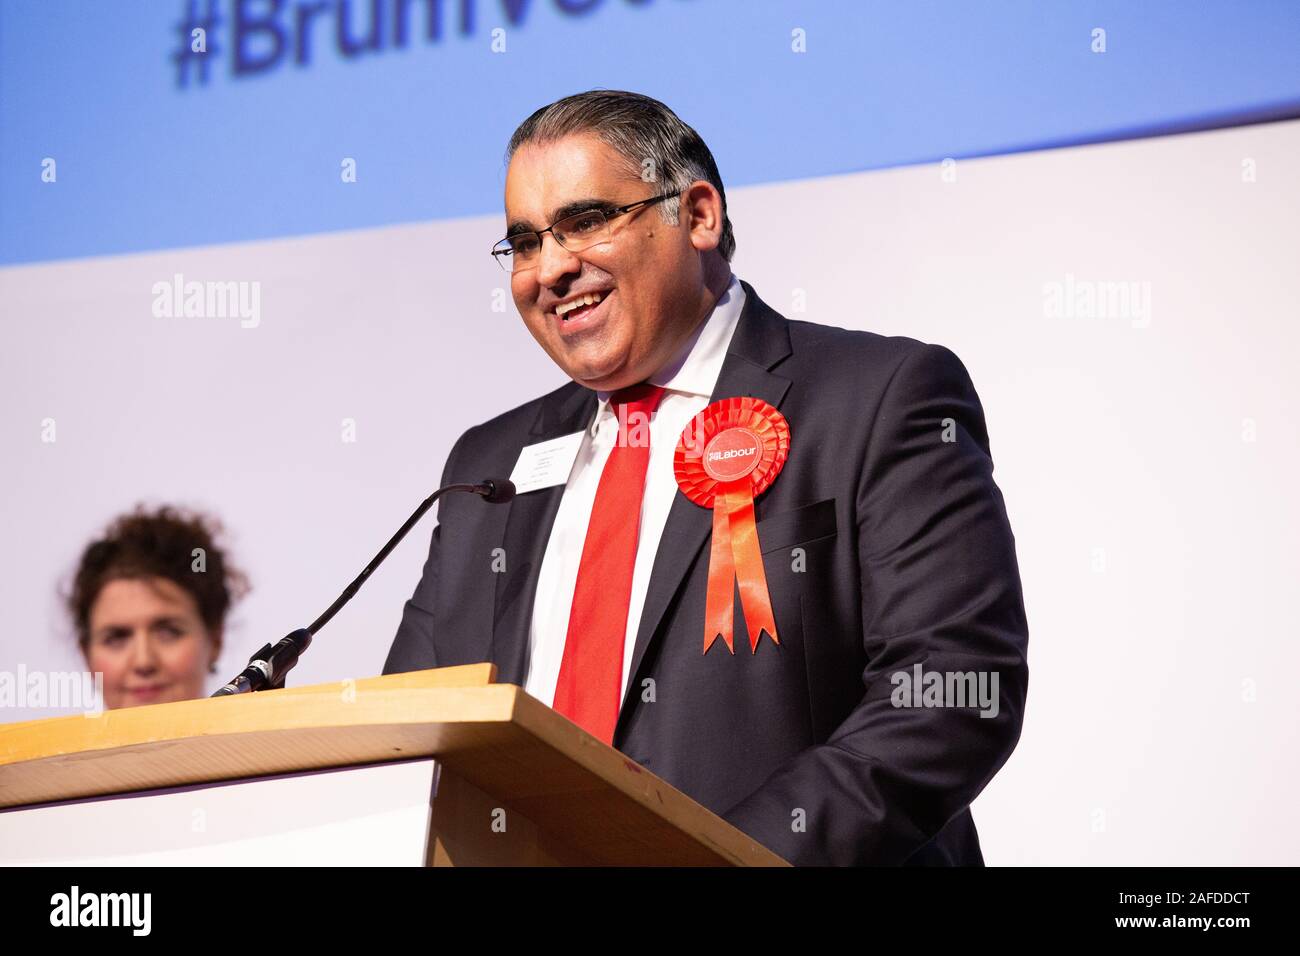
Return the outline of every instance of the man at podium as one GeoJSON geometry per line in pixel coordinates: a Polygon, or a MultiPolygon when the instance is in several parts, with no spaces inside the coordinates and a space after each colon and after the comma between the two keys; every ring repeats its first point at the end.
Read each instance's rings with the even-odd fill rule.
{"type": "MultiPolygon", "coordinates": [[[[506,507],[469,495],[443,498],[426,565],[387,658],[385,673],[491,660],[498,672],[796,864],[982,864],[982,856],[969,805],[1011,754],[1020,733],[1027,682],[1027,627],[1012,534],[993,470],[982,407],[965,368],[951,350],[912,340],[785,319],[729,268],[735,244],[719,170],[701,137],[660,102],[629,92],[593,91],[557,101],[528,117],[511,138],[505,194],[506,236],[494,248],[525,326],[570,383],[463,433],[448,456],[443,484],[509,474],[520,492],[506,507]]],[[[851,278],[861,249],[852,236],[820,236],[805,212],[789,242],[820,242],[851,278]]]]}

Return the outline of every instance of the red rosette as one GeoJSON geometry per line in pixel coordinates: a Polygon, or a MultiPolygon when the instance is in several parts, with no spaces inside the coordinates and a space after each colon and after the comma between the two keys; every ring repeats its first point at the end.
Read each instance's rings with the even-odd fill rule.
{"type": "Polygon", "coordinates": [[[713,510],[713,526],[707,589],[704,653],[720,635],[733,655],[734,592],[738,586],[752,652],[756,651],[763,630],[779,645],[756,529],[753,501],[769,487],[782,469],[789,452],[790,434],[786,420],[772,405],[753,397],[726,398],[709,405],[684,428],[674,454],[674,472],[680,489],[693,503],[713,510]]]}
{"type": "Polygon", "coordinates": [[[756,498],[771,486],[788,457],[790,438],[788,423],[778,410],[761,399],[750,397],[734,397],[720,400],[709,405],[687,425],[679,439],[674,456],[674,471],[680,490],[694,503],[706,508],[713,508],[720,480],[710,475],[705,466],[705,454],[715,440],[720,444],[726,443],[729,436],[718,437],[728,430],[741,429],[749,431],[759,440],[761,446],[755,465],[748,471],[750,495],[756,498]]]}

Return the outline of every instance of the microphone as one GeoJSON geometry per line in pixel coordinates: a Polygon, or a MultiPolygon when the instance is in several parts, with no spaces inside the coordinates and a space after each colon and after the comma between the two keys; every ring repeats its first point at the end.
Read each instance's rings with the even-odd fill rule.
{"type": "Polygon", "coordinates": [[[219,697],[283,687],[285,678],[311,643],[314,635],[348,603],[368,578],[440,496],[449,491],[464,491],[480,495],[485,501],[493,504],[509,502],[516,494],[515,485],[507,479],[492,478],[475,483],[452,484],[438,489],[425,499],[380,551],[324,613],[306,628],[295,630],[273,645],[268,643],[254,653],[245,669],[233,679],[210,696],[219,697]]]}

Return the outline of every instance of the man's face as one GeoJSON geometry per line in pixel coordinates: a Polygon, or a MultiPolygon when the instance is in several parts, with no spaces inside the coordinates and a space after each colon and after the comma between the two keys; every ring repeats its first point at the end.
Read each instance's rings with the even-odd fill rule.
{"type": "MultiPolygon", "coordinates": [[[[518,310],[532,335],[557,365],[577,382],[592,389],[613,390],[643,381],[670,360],[708,311],[702,304],[704,278],[700,251],[710,244],[709,229],[691,225],[686,203],[678,224],[665,224],[655,203],[610,220],[611,240],[573,253],[545,234],[536,267],[511,275],[512,294],[518,310]],[[601,303],[587,314],[566,319],[556,314],[556,305],[586,293],[601,293],[601,303]]],[[[566,205],[593,200],[610,208],[663,194],[661,184],[628,176],[626,160],[591,134],[581,134],[544,144],[527,144],[516,151],[508,169],[505,193],[506,226],[522,222],[530,231],[550,227],[566,205]]]]}

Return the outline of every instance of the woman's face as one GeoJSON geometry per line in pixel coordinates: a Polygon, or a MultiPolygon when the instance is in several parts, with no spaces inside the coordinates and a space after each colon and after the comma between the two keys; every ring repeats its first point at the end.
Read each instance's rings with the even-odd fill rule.
{"type": "Polygon", "coordinates": [[[104,705],[107,709],[192,699],[204,696],[206,676],[218,652],[220,639],[205,628],[193,597],[175,582],[159,577],[140,579],[119,579],[108,582],[98,592],[89,614],[89,641],[85,651],[89,671],[103,673],[104,705]]]}

